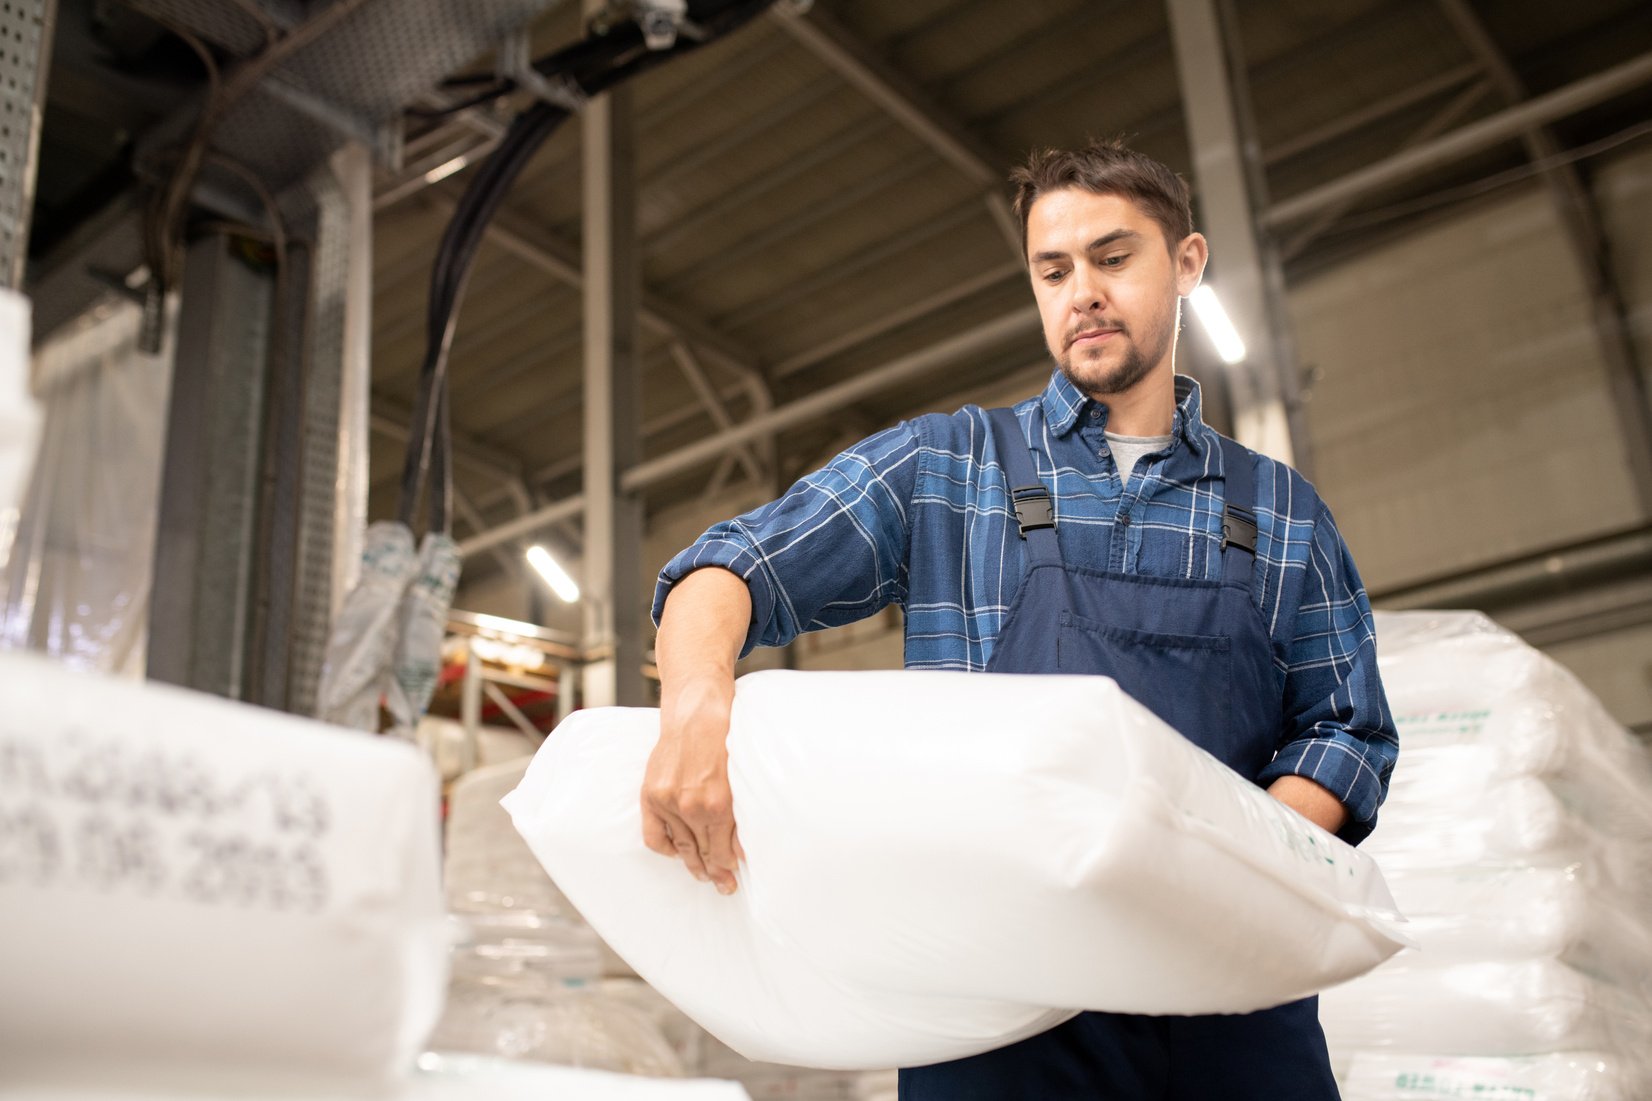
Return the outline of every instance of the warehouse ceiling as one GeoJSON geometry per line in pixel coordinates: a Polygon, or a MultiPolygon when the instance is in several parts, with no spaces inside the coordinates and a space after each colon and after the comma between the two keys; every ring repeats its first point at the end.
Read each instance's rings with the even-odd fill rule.
{"type": "MultiPolygon", "coordinates": [[[[640,256],[648,323],[641,329],[643,456],[660,457],[770,403],[780,405],[1005,317],[1009,320],[930,371],[815,422],[786,430],[777,442],[779,476],[788,480],[863,433],[913,412],[954,407],[959,392],[1004,378],[1035,389],[1046,369],[1021,266],[1002,222],[1003,175],[1031,148],[1117,134],[1193,178],[1166,6],[1135,0],[818,0],[806,16],[782,7],[718,44],[643,76],[634,84],[640,256]]],[[[1343,0],[1267,0],[1230,6],[1271,204],[1290,199],[1399,151],[1506,109],[1517,90],[1537,97],[1652,50],[1652,9],[1637,0],[1343,0]]],[[[545,146],[516,184],[471,276],[450,364],[462,536],[581,489],[581,296],[566,275],[579,264],[580,127],[570,123],[545,146]]],[[[43,250],[130,179],[122,163],[135,136],[196,89],[190,57],[166,33],[112,4],[63,1],[46,116],[36,246],[43,250]]],[[[409,117],[403,169],[380,172],[374,230],[372,515],[392,514],[422,345],[430,262],[467,170],[439,176],[481,156],[521,100],[445,118],[409,117]]],[[[1287,278],[1299,278],[1522,176],[1530,161],[1516,138],[1280,230],[1287,278]]],[[[1634,137],[1652,111],[1652,89],[1643,86],[1555,123],[1561,149],[1597,152],[1634,137]]],[[[747,465],[706,463],[648,488],[654,509],[763,470],[760,455],[747,465]]],[[[563,4],[533,28],[534,52],[542,54],[579,36],[577,5],[563,4]]]]}

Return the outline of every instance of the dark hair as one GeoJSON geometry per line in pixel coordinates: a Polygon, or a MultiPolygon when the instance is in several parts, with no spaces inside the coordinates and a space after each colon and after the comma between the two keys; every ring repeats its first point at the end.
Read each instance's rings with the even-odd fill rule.
{"type": "Polygon", "coordinates": [[[1116,195],[1133,201],[1159,224],[1169,250],[1193,231],[1189,186],[1180,176],[1161,163],[1126,147],[1120,139],[1096,140],[1081,150],[1045,149],[1031,153],[1025,164],[1012,172],[1009,179],[1016,190],[1013,207],[1020,226],[1023,254],[1026,250],[1029,214],[1036,199],[1047,192],[1071,187],[1100,195],[1116,195]]]}

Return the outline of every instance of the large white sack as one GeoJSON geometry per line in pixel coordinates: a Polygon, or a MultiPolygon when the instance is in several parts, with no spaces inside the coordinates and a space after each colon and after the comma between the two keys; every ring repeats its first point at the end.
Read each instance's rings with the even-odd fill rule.
{"type": "Polygon", "coordinates": [[[0,654],[0,970],[0,1080],[136,1064],[170,1064],[205,1073],[220,1068],[340,1080],[384,1080],[409,1066],[440,1010],[446,971],[446,933],[437,877],[437,792],[431,768],[413,747],[171,687],[115,681],[73,672],[34,655],[0,654]]]}
{"type": "Polygon", "coordinates": [[[1642,1101],[1640,1069],[1621,1056],[1586,1052],[1564,1052],[1522,1057],[1489,1057],[1361,1052],[1353,1057],[1349,1074],[1342,1083],[1342,1101],[1429,1101],[1433,1099],[1477,1098],[1486,1101],[1642,1101]]]}
{"type": "Polygon", "coordinates": [[[1526,1055],[1560,1051],[1602,1051],[1621,1054],[1641,1053],[1652,1044],[1652,1013],[1644,996],[1584,975],[1553,959],[1429,966],[1424,953],[1401,958],[1352,983],[1325,992],[1320,999],[1320,1020],[1332,1050],[1346,1052],[1370,1048],[1494,1056],[1526,1055]]]}
{"type": "Polygon", "coordinates": [[[752,1059],[821,1067],[872,1068],[940,1061],[990,1049],[1048,1028],[1079,1008],[1152,1013],[1240,1012],[1281,1003],[1366,971],[1399,949],[1391,899],[1375,864],[1235,775],[1100,677],[988,676],[943,672],[802,673],[766,670],[738,681],[729,745],[736,818],[747,857],[738,894],[723,898],[641,844],[638,792],[659,719],[652,709],[606,709],[578,713],[552,733],[506,806],[545,868],[608,943],[652,985],[731,1047],[752,1059]]]}

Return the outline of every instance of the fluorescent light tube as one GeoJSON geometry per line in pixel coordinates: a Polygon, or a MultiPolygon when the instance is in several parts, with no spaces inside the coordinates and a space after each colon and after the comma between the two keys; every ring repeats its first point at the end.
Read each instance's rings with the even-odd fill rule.
{"type": "Polygon", "coordinates": [[[578,601],[580,597],[579,587],[569,574],[555,560],[543,546],[535,545],[529,548],[526,553],[527,560],[540,575],[557,596],[566,603],[573,603],[578,601]]]}
{"type": "Polygon", "coordinates": [[[1246,358],[1246,347],[1212,288],[1202,283],[1189,295],[1189,303],[1212,342],[1219,357],[1227,364],[1238,364],[1246,358]]]}

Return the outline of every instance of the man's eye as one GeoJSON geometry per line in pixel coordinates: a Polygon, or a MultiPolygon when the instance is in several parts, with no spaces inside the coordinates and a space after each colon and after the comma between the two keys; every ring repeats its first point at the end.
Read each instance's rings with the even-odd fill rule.
{"type": "Polygon", "coordinates": [[[1108,267],[1116,267],[1121,266],[1128,257],[1129,254],[1120,254],[1107,257],[1102,261],[1102,265],[1108,267]]]}
{"type": "Polygon", "coordinates": [[[1066,274],[1060,270],[1054,270],[1045,273],[1043,277],[1047,283],[1056,283],[1066,274]]]}

